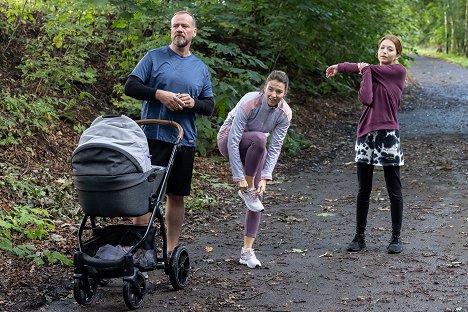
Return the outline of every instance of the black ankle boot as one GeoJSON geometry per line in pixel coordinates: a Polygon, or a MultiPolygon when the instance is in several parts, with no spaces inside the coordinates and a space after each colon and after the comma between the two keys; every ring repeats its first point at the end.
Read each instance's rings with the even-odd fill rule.
{"type": "Polygon", "coordinates": [[[390,243],[387,248],[387,252],[391,254],[401,253],[403,250],[403,245],[399,236],[400,235],[392,235],[392,237],[390,243]]]}
{"type": "Polygon", "coordinates": [[[347,251],[356,252],[366,248],[365,237],[365,235],[363,234],[356,234],[353,239],[351,243],[348,246],[347,251]]]}

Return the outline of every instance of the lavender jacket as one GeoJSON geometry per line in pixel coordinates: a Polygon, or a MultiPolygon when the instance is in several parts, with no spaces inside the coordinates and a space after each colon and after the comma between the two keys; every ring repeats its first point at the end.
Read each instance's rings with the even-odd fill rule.
{"type": "Polygon", "coordinates": [[[225,146],[227,143],[228,155],[230,163],[234,182],[242,181],[244,177],[243,165],[240,157],[239,146],[243,132],[254,131],[263,132],[266,136],[271,132],[271,139],[269,144],[265,161],[261,176],[261,179],[271,180],[273,171],[276,164],[288,129],[292,118],[292,112],[289,106],[284,99],[275,107],[268,106],[263,92],[250,92],[243,96],[234,108],[229,113],[226,119],[220,129],[217,136],[218,146],[225,146]]]}

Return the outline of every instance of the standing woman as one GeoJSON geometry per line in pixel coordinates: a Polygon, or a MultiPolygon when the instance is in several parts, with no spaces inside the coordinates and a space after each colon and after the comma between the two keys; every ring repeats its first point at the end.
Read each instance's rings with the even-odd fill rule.
{"type": "Polygon", "coordinates": [[[386,35],[379,40],[377,56],[379,61],[379,65],[370,65],[366,63],[341,63],[330,66],[326,70],[326,77],[330,78],[338,73],[361,74],[362,79],[357,99],[362,103],[362,113],[357,126],[357,138],[355,147],[359,188],[357,197],[356,216],[356,235],[348,247],[348,251],[359,251],[366,247],[365,238],[365,232],[369,207],[369,200],[372,187],[373,172],[374,166],[383,166],[386,184],[391,206],[392,236],[387,249],[388,253],[400,253],[404,249],[400,238],[403,210],[403,205],[400,176],[400,166],[404,165],[403,151],[400,144],[399,125],[397,115],[405,82],[406,68],[397,62],[402,53],[402,44],[398,37],[391,35],[386,35]]]}
{"type": "Polygon", "coordinates": [[[260,225],[261,213],[264,209],[263,205],[259,197],[263,197],[267,181],[272,179],[272,173],[277,162],[292,116],[292,111],[284,98],[288,90],[289,80],[285,72],[275,70],[270,73],[260,91],[250,92],[244,95],[234,108],[230,111],[217,136],[218,147],[222,155],[229,159],[234,183],[238,184],[240,197],[244,200],[247,208],[245,218],[244,241],[239,262],[251,268],[261,267],[261,263],[256,257],[252,248],[260,225]],[[270,142],[267,149],[267,137],[271,134],[270,142]]]}

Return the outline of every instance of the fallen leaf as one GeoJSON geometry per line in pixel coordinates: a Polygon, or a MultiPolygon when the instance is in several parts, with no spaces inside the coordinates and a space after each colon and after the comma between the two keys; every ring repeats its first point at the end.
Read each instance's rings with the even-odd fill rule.
{"type": "Polygon", "coordinates": [[[209,253],[213,251],[213,247],[209,246],[205,246],[205,251],[209,253]]]}
{"type": "Polygon", "coordinates": [[[329,217],[334,216],[337,214],[328,212],[325,212],[317,214],[317,216],[322,217],[329,217]]]}
{"type": "Polygon", "coordinates": [[[294,248],[290,250],[285,251],[288,253],[304,253],[308,251],[309,250],[305,249],[294,248]]]}
{"type": "Polygon", "coordinates": [[[323,254],[319,256],[319,258],[324,257],[333,257],[333,253],[329,251],[328,251],[323,254]]]}

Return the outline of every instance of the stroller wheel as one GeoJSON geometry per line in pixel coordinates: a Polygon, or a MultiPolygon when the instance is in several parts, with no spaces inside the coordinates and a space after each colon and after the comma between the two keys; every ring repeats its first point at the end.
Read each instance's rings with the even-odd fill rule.
{"type": "Polygon", "coordinates": [[[92,277],[88,277],[83,279],[74,278],[74,297],[77,302],[81,305],[89,305],[94,301],[96,293],[97,287],[97,282],[96,278],[92,277]]]}
{"type": "Polygon", "coordinates": [[[175,291],[176,290],[180,290],[185,288],[187,284],[188,275],[190,270],[190,265],[189,256],[188,252],[184,246],[177,245],[173,251],[169,263],[168,274],[170,278],[171,283],[175,291]]]}
{"type": "Polygon", "coordinates": [[[129,309],[133,310],[139,308],[143,303],[144,298],[146,291],[146,283],[145,278],[142,273],[138,271],[134,282],[132,281],[124,281],[123,290],[123,295],[125,303],[129,309]]]}

